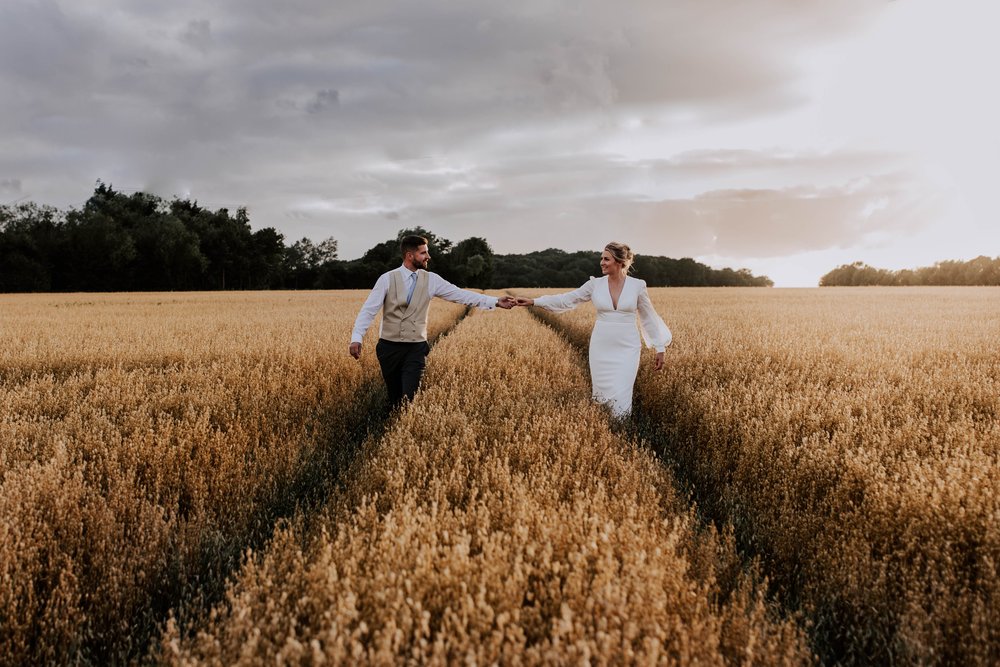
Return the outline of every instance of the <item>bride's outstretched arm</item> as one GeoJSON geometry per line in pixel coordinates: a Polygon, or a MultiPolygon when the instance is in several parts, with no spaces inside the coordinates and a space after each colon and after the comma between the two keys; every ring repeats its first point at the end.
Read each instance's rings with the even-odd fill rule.
{"type": "Polygon", "coordinates": [[[542,296],[529,300],[533,303],[527,305],[533,305],[554,312],[563,312],[571,310],[580,304],[591,300],[594,287],[594,278],[591,278],[588,282],[574,291],[559,294],[542,296]]]}

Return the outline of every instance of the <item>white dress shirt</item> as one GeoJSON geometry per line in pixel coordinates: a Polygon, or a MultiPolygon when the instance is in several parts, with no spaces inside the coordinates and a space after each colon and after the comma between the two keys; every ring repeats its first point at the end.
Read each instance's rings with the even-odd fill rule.
{"type": "MultiPolygon", "coordinates": [[[[428,272],[428,298],[439,297],[449,301],[488,310],[495,308],[500,298],[461,289],[445,280],[436,273],[428,272]]],[[[391,281],[391,271],[380,276],[357,316],[352,333],[351,342],[362,342],[364,336],[384,303],[391,281]]],[[[405,285],[409,285],[410,276],[416,274],[403,264],[397,270],[403,275],[405,285]]]]}

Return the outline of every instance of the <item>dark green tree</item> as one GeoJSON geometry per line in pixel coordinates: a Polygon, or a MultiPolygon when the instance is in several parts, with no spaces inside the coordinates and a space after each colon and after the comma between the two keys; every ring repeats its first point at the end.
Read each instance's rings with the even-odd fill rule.
{"type": "Polygon", "coordinates": [[[316,245],[309,238],[302,238],[286,249],[283,264],[287,282],[292,289],[311,289],[317,287],[325,265],[332,263],[337,259],[337,241],[331,237],[316,245]]]}
{"type": "Polygon", "coordinates": [[[132,288],[148,291],[167,291],[196,289],[201,286],[208,262],[202,253],[198,236],[184,225],[178,218],[168,214],[162,214],[146,219],[133,233],[138,269],[135,273],[132,288]]]}
{"type": "Polygon", "coordinates": [[[144,218],[156,214],[159,200],[153,196],[139,193],[129,196],[115,190],[110,186],[99,181],[94,192],[81,209],[69,211],[66,216],[67,265],[65,271],[67,288],[82,291],[118,291],[131,289],[137,255],[132,232],[144,218]]]}
{"type": "Polygon", "coordinates": [[[0,206],[0,292],[44,292],[57,288],[60,277],[59,273],[65,264],[64,256],[66,251],[63,235],[64,217],[57,209],[29,202],[13,206],[0,206]]]}
{"type": "Polygon", "coordinates": [[[494,268],[494,252],[486,240],[480,237],[470,237],[456,244],[448,256],[456,284],[481,289],[488,289],[492,283],[494,268]]]}
{"type": "Polygon", "coordinates": [[[255,289],[264,289],[280,286],[283,278],[282,270],[285,253],[284,236],[272,227],[266,227],[254,232],[251,240],[250,275],[250,288],[255,289]]]}

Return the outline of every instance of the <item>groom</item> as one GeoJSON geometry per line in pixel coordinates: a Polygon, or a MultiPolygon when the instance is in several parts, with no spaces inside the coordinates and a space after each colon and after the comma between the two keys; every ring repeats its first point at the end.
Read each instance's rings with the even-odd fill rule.
{"type": "Polygon", "coordinates": [[[498,307],[509,309],[515,305],[515,298],[507,296],[499,298],[460,289],[437,275],[426,270],[430,259],[427,239],[411,235],[402,238],[400,244],[403,261],[402,266],[380,276],[357,316],[353,329],[349,351],[355,359],[360,359],[363,337],[380,309],[383,313],[380,335],[375,351],[387,389],[390,408],[399,405],[404,398],[412,400],[420,382],[429,348],[427,341],[427,317],[430,300],[436,296],[454,302],[489,310],[498,307]]]}

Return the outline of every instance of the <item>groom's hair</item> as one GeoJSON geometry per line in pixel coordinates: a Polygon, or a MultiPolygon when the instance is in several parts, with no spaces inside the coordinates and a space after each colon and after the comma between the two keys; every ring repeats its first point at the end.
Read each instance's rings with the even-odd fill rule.
{"type": "Polygon", "coordinates": [[[409,235],[403,237],[400,241],[400,248],[402,256],[405,256],[407,252],[415,252],[420,246],[428,244],[428,240],[420,236],[413,235],[409,235]]]}

